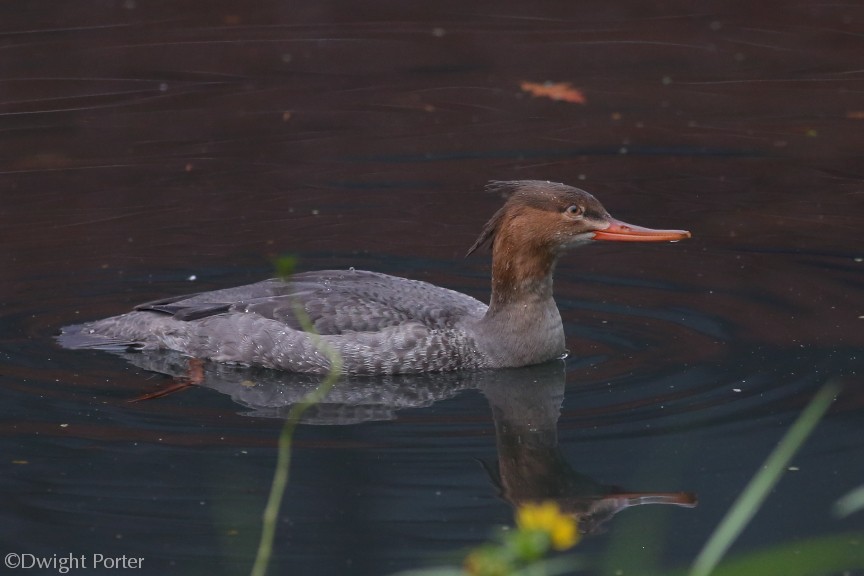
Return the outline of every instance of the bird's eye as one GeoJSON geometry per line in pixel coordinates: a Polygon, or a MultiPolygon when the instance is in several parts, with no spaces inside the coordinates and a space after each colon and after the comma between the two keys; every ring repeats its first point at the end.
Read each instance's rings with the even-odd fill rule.
{"type": "Polygon", "coordinates": [[[584,211],[582,207],[577,205],[571,205],[566,208],[566,213],[571,216],[581,216],[584,211]]]}

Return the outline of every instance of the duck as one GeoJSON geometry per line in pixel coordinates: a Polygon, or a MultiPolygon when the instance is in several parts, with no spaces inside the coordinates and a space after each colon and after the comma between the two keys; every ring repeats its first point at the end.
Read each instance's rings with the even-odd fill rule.
{"type": "Polygon", "coordinates": [[[662,230],[632,225],[613,218],[592,194],[570,185],[539,180],[491,181],[486,189],[507,199],[488,221],[465,257],[484,247],[491,248],[491,293],[488,305],[468,295],[422,281],[356,269],[309,271],[232,288],[171,297],[141,304],[121,315],[63,328],[58,337],[60,345],[69,348],[121,349],[138,351],[171,350],[196,359],[263,367],[299,373],[325,374],[336,369],[347,375],[401,374],[511,368],[541,364],[567,355],[563,324],[553,296],[553,275],[559,256],[571,249],[595,242],[675,242],[692,236],[687,230],[662,230]]]}

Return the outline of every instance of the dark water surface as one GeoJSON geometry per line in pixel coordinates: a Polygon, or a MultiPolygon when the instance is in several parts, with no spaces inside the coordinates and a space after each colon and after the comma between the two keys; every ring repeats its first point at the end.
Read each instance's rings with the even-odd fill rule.
{"type": "Polygon", "coordinates": [[[594,192],[615,216],[645,226],[690,229],[694,238],[674,245],[591,246],[563,258],[556,275],[556,293],[572,353],[565,363],[501,373],[347,382],[297,430],[293,473],[280,518],[273,574],[377,575],[452,559],[511,520],[514,501],[555,495],[578,508],[614,491],[696,492],[698,507],[642,506],[624,510],[578,546],[607,574],[687,565],[816,388],[836,376],[847,386],[732,553],[863,528],[862,515],[832,517],[832,503],[864,481],[864,394],[860,385],[864,342],[864,7],[854,3],[790,3],[782,10],[757,3],[617,2],[256,3],[254,8],[226,2],[157,3],[119,0],[75,3],[32,2],[0,4],[0,388],[2,475],[0,538],[3,554],[141,556],[140,574],[243,574],[251,567],[275,460],[275,444],[286,408],[316,382],[304,377],[207,365],[204,385],[136,404],[129,400],[170,386],[189,369],[181,357],[62,351],[51,338],[62,325],[113,315],[149,299],[255,281],[273,275],[271,259],[284,252],[299,255],[301,270],[355,266],[425,280],[487,298],[488,257],[461,258],[501,200],[482,191],[486,180],[534,178],[568,182],[594,192]],[[568,82],[585,98],[583,103],[530,95],[523,83],[568,82]]]}

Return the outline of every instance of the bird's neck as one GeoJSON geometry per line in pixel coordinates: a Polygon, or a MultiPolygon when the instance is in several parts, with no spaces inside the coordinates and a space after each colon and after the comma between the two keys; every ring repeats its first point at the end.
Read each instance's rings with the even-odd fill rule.
{"type": "Polygon", "coordinates": [[[488,315],[504,314],[507,310],[512,313],[531,313],[530,309],[540,306],[546,308],[553,299],[553,277],[557,256],[544,247],[519,244],[504,237],[497,238],[493,247],[492,278],[492,289],[488,315]]]}

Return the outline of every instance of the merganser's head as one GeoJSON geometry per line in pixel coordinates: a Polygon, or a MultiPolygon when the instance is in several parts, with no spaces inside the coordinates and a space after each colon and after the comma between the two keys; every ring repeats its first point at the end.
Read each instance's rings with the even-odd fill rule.
{"type": "Polygon", "coordinates": [[[524,180],[520,181],[493,181],[486,187],[491,191],[509,195],[505,205],[495,213],[484,228],[479,238],[468,251],[469,255],[482,245],[495,246],[503,237],[522,245],[529,244],[536,249],[543,249],[553,254],[565,249],[595,241],[619,241],[642,242],[676,241],[689,238],[690,232],[682,230],[660,230],[631,225],[613,218],[596,198],[583,190],[563,184],[544,181],[524,180]]]}

